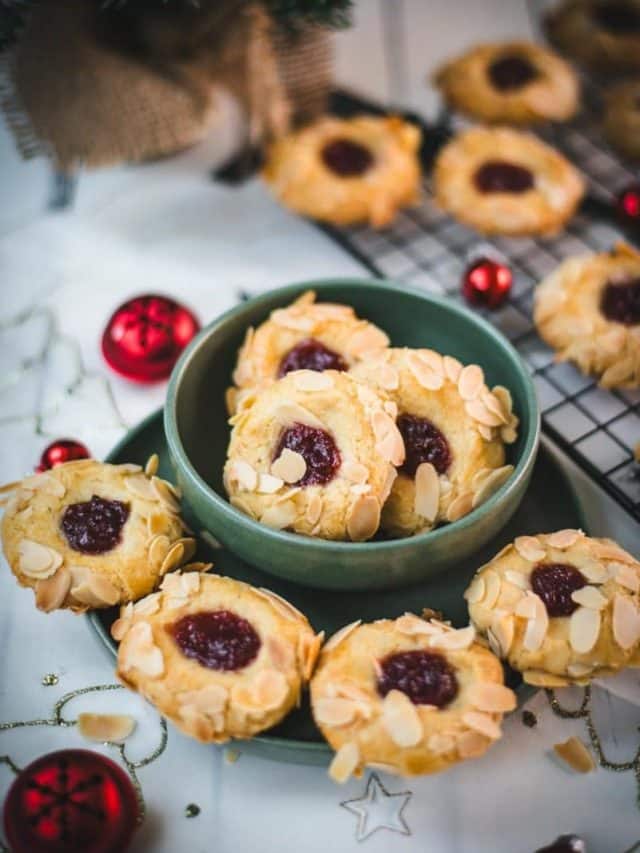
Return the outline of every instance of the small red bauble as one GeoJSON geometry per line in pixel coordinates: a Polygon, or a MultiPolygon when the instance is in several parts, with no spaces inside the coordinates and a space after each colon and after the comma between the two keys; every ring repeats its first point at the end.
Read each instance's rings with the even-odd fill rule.
{"type": "Polygon", "coordinates": [[[46,447],[41,456],[39,464],[36,468],[36,472],[42,472],[64,463],[77,460],[90,458],[90,453],[84,444],[72,439],[60,439],[53,442],[46,447]]]}
{"type": "Polygon", "coordinates": [[[512,286],[512,273],[509,267],[487,257],[479,257],[465,270],[462,286],[463,294],[469,303],[494,309],[498,307],[507,299],[512,286]]]}
{"type": "Polygon", "coordinates": [[[622,190],[618,195],[616,204],[618,216],[624,224],[633,224],[636,228],[640,227],[640,183],[634,183],[622,190]]]}
{"type": "Polygon", "coordinates": [[[165,296],[149,294],[140,296],[123,303],[112,315],[102,336],[102,353],[109,366],[127,379],[143,383],[158,381],[167,378],[182,351],[199,330],[200,325],[193,313],[175,301],[165,296]]]}
{"type": "Polygon", "coordinates": [[[139,804],[133,784],[123,770],[111,760],[93,751],[70,749],[51,753],[41,757],[24,769],[17,777],[8,792],[4,806],[4,823],[6,838],[13,853],[68,853],[75,850],[84,853],[122,853],[129,844],[139,819],[139,804]]]}

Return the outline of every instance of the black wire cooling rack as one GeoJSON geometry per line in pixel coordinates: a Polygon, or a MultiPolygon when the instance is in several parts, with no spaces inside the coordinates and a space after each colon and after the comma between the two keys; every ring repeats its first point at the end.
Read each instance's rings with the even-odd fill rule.
{"type": "MultiPolygon", "coordinates": [[[[422,126],[425,140],[422,154],[425,167],[424,194],[421,206],[400,213],[391,227],[378,232],[366,227],[341,228],[318,226],[377,276],[393,278],[460,301],[462,272],[474,256],[488,252],[505,258],[513,270],[514,282],[509,299],[499,310],[482,312],[512,342],[532,372],[540,401],[543,431],[634,517],[640,520],[640,465],[634,460],[634,448],[640,441],[640,391],[606,391],[571,365],[554,361],[554,353],[539,339],[532,321],[532,295],[537,282],[570,255],[605,250],[623,236],[609,211],[616,192],[634,179],[634,175],[606,146],[586,113],[578,121],[542,134],[582,170],[589,182],[589,193],[584,205],[562,234],[550,239],[510,238],[484,238],[442,213],[434,204],[429,171],[435,153],[456,126],[458,120],[445,118],[430,128],[417,116],[407,116],[422,126]]],[[[345,116],[363,112],[382,113],[380,107],[344,92],[335,92],[332,101],[332,113],[345,116]]]]}

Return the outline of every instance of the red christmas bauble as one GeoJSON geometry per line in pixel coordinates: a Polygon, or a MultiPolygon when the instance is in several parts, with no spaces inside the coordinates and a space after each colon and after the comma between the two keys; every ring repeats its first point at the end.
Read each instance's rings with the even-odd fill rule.
{"type": "Polygon", "coordinates": [[[36,760],[19,774],[10,788],[4,804],[4,823],[6,838],[13,853],[68,853],[73,850],[88,853],[122,853],[129,844],[139,819],[139,804],[134,787],[126,773],[110,759],[89,750],[72,749],[50,753],[36,760]]]}
{"type": "Polygon", "coordinates": [[[470,304],[479,305],[493,309],[500,306],[508,296],[512,286],[512,273],[509,267],[499,262],[483,256],[475,260],[465,271],[462,284],[463,294],[470,304]]]}
{"type": "Polygon", "coordinates": [[[640,227],[640,183],[634,183],[622,190],[618,195],[616,204],[618,215],[625,225],[632,224],[636,227],[640,227]]]}
{"type": "Polygon", "coordinates": [[[120,305],[110,319],[102,336],[102,353],[109,366],[127,379],[143,383],[158,381],[168,377],[181,352],[199,330],[199,322],[192,312],[172,299],[161,295],[148,294],[134,298],[120,305]]]}
{"type": "Polygon", "coordinates": [[[72,439],[58,439],[47,446],[41,456],[39,464],[36,468],[36,472],[42,472],[50,469],[58,465],[71,461],[90,458],[90,453],[84,444],[72,439]]]}

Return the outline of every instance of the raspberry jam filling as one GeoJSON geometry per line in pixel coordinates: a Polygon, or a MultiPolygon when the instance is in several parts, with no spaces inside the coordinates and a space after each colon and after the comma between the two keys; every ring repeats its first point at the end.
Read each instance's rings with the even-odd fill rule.
{"type": "Polygon", "coordinates": [[[531,574],[531,583],[532,589],[542,600],[550,617],[570,616],[579,605],[571,599],[572,593],[587,585],[587,581],[579,570],[568,564],[547,563],[536,566],[531,574]]]}
{"type": "Polygon", "coordinates": [[[171,634],[185,657],[195,660],[204,667],[219,671],[239,670],[249,665],[256,657],[261,646],[260,637],[248,621],[227,610],[214,611],[204,611],[184,616],[167,629],[171,634]]]}
{"type": "Polygon", "coordinates": [[[518,90],[540,76],[535,66],[526,58],[513,53],[497,59],[488,67],[488,74],[493,87],[502,92],[518,90]]]}
{"type": "Polygon", "coordinates": [[[394,689],[401,691],[415,704],[427,704],[443,708],[455,698],[458,692],[458,683],[454,670],[441,654],[417,650],[392,654],[380,661],[381,673],[378,679],[377,689],[381,696],[386,696],[388,692],[394,689]]]}
{"type": "Polygon", "coordinates": [[[603,2],[597,4],[594,8],[592,13],[596,21],[601,28],[615,34],[619,34],[623,35],[629,32],[636,32],[640,30],[640,12],[629,3],[623,2],[603,2]]]}
{"type": "Polygon", "coordinates": [[[491,193],[495,192],[506,193],[522,193],[532,188],[534,184],[533,175],[531,171],[521,166],[504,161],[495,160],[486,162],[476,172],[474,176],[474,182],[478,190],[483,193],[491,193]]]}
{"type": "Polygon", "coordinates": [[[452,458],[450,447],[442,432],[432,423],[426,419],[411,415],[403,414],[398,417],[397,424],[405,445],[405,461],[399,471],[413,478],[419,465],[425,462],[431,463],[439,474],[445,474],[451,464],[452,458]]]}
{"type": "Polygon", "coordinates": [[[278,370],[278,379],[290,372],[303,369],[320,372],[330,369],[341,371],[347,370],[347,365],[340,355],[314,339],[306,339],[297,344],[283,357],[278,370]]]}
{"type": "Polygon", "coordinates": [[[331,435],[323,429],[313,427],[301,423],[297,423],[285,429],[281,435],[273,457],[275,461],[285,448],[300,454],[304,459],[307,467],[305,473],[301,479],[294,484],[295,486],[324,485],[333,479],[341,464],[341,455],[331,435]]]}
{"type": "Polygon", "coordinates": [[[369,149],[349,139],[335,139],[324,146],[321,156],[324,163],[328,168],[340,177],[351,177],[363,175],[371,166],[373,162],[373,156],[369,149]]]}
{"type": "Polygon", "coordinates": [[[627,325],[635,325],[640,324],[640,278],[625,283],[617,284],[610,283],[606,284],[602,292],[600,306],[601,313],[609,320],[627,325]]]}
{"type": "Polygon", "coordinates": [[[90,501],[71,504],[65,508],[61,521],[61,528],[71,548],[77,551],[88,554],[100,554],[111,550],[120,543],[122,530],[130,514],[129,506],[121,501],[104,499],[94,494],[90,501]]]}

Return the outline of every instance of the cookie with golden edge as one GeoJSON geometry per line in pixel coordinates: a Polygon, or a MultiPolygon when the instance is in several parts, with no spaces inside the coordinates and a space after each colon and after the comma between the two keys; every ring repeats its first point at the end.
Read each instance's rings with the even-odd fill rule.
{"type": "Polygon", "coordinates": [[[458,133],[441,151],[436,161],[434,173],[434,190],[437,203],[458,221],[485,234],[521,235],[552,235],[558,232],[573,215],[584,193],[584,181],[577,169],[560,153],[531,134],[503,127],[476,127],[458,133]]]}
{"type": "Polygon", "coordinates": [[[585,684],[592,678],[610,674],[633,662],[640,644],[640,563],[610,539],[591,538],[578,530],[565,529],[553,533],[518,537],[478,571],[465,594],[472,624],[487,638],[492,649],[513,668],[521,672],[525,681],[536,686],[555,687],[574,683],[585,684]]]}
{"type": "Polygon", "coordinates": [[[608,89],[605,95],[605,106],[603,120],[603,129],[609,143],[625,156],[635,160],[640,159],[640,79],[636,79],[621,82],[608,89]]]}
{"type": "Polygon", "coordinates": [[[457,630],[442,622],[422,619],[411,613],[394,620],[383,619],[369,624],[353,623],[335,634],[323,647],[311,685],[311,702],[313,716],[322,733],[336,753],[329,770],[330,776],[340,784],[367,767],[405,776],[439,772],[462,760],[482,755],[501,735],[500,725],[504,713],[516,708],[515,694],[503,684],[502,666],[493,653],[474,641],[474,630],[471,626],[457,630]]]}
{"type": "Polygon", "coordinates": [[[609,72],[640,69],[640,3],[636,0],[565,0],[547,14],[544,24],[547,35],[555,47],[580,64],[590,69],[609,72]]]}
{"type": "Polygon", "coordinates": [[[239,396],[245,396],[253,390],[269,384],[294,370],[309,369],[321,372],[327,369],[348,370],[368,351],[388,346],[389,340],[386,334],[375,325],[358,317],[350,306],[316,301],[316,293],[307,291],[287,307],[275,309],[264,322],[255,329],[249,328],[239,354],[233,377],[235,388],[229,389],[227,400],[230,415],[236,410],[239,396]]]}
{"type": "Polygon", "coordinates": [[[518,420],[513,411],[511,395],[506,388],[497,385],[492,391],[487,387],[482,369],[477,365],[464,365],[456,359],[428,349],[391,348],[373,353],[351,370],[352,374],[389,397],[398,409],[397,423],[405,445],[405,459],[382,511],[382,529],[396,536],[407,536],[428,530],[443,522],[456,520],[487,500],[512,474],[514,466],[505,463],[504,444],[516,441],[518,420]]]}
{"type": "Polygon", "coordinates": [[[6,506],[2,523],[2,539],[5,556],[20,585],[34,589],[37,608],[46,612],[61,608],[81,612],[136,600],[153,590],[162,576],[193,556],[196,541],[185,534],[185,526],[180,517],[179,493],[170,483],[157,477],[158,458],[154,453],[144,470],[140,465],[128,464],[112,465],[88,459],[69,462],[5,487],[3,491],[12,493],[6,506]]]}
{"type": "Polygon", "coordinates": [[[634,388],[640,386],[640,253],[630,246],[620,242],[610,252],[569,258],[563,262],[536,287],[534,299],[534,321],[540,335],[557,353],[557,359],[573,361],[584,373],[598,377],[601,385],[610,388],[634,388]]]}
{"type": "Polygon", "coordinates": [[[322,372],[303,370],[290,373],[245,402],[230,422],[233,426],[224,473],[224,484],[232,504],[241,511],[269,526],[327,539],[361,541],[369,539],[378,531],[381,510],[396,476],[395,466],[404,462],[404,444],[395,422],[396,407],[347,373],[330,370],[322,372]]]}
{"type": "Polygon", "coordinates": [[[302,688],[311,676],[323,637],[314,633],[305,616],[276,594],[227,577],[204,573],[211,567],[206,564],[194,564],[165,576],[158,591],[137,602],[122,608],[120,618],[112,625],[112,636],[119,642],[116,676],[125,684],[145,697],[183,732],[203,742],[223,743],[231,738],[248,738],[278,723],[299,701],[302,688]]]}
{"type": "Polygon", "coordinates": [[[377,229],[390,225],[399,209],[416,204],[419,199],[421,172],[418,156],[421,134],[418,127],[397,117],[378,117],[363,115],[347,119],[324,117],[301,129],[279,138],[269,147],[262,175],[274,195],[287,207],[302,215],[339,225],[347,225],[364,222],[377,229]]]}
{"type": "Polygon", "coordinates": [[[478,45],[448,62],[435,73],[434,81],[448,104],[453,108],[481,122],[527,125],[548,121],[566,121],[576,113],[578,107],[579,87],[577,77],[571,66],[555,53],[530,41],[507,41],[478,45]]]}

